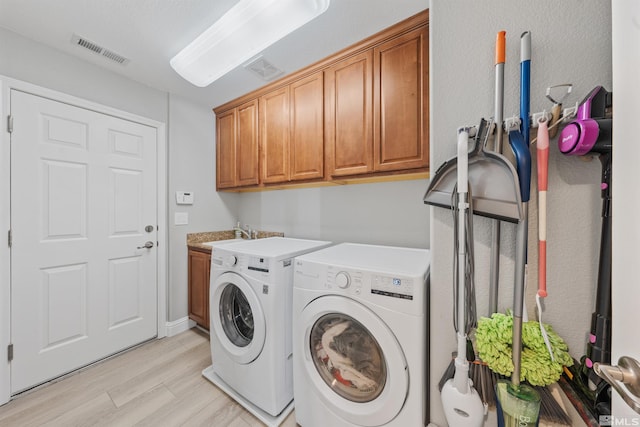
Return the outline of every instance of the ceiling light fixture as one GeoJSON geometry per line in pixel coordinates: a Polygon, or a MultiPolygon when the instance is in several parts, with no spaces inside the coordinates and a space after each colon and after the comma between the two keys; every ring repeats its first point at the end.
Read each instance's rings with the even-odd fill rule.
{"type": "Polygon", "coordinates": [[[199,87],[205,87],[285,36],[317,17],[328,9],[331,0],[241,0],[209,28],[175,56],[171,59],[170,63],[174,70],[186,80],[199,87]]]}

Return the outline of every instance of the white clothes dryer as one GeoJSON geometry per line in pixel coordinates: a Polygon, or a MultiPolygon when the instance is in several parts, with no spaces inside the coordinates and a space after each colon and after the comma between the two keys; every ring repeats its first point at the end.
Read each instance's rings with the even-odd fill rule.
{"type": "Polygon", "coordinates": [[[267,425],[278,425],[293,408],[292,349],[291,337],[293,257],[328,246],[330,242],[279,237],[268,238],[225,243],[219,246],[213,245],[211,261],[210,288],[210,338],[212,365],[203,371],[203,375],[232,397],[267,425]]]}
{"type": "Polygon", "coordinates": [[[430,254],[429,250],[345,243],[295,258],[293,296],[293,348],[295,412],[296,420],[303,427],[425,426],[428,419],[428,285],[430,254]]]}

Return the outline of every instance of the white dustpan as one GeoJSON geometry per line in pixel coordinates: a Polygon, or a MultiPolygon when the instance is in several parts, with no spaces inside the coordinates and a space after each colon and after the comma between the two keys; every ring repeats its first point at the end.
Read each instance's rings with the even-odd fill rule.
{"type": "Polygon", "coordinates": [[[468,154],[466,141],[464,153],[458,152],[458,156],[448,160],[440,166],[433,177],[423,198],[424,203],[448,209],[452,208],[451,202],[458,180],[456,171],[460,156],[464,156],[466,163],[466,174],[471,191],[474,215],[479,215],[500,220],[516,223],[520,221],[522,214],[518,175],[510,161],[498,153],[485,150],[485,146],[491,131],[491,124],[483,119],[478,127],[475,139],[475,148],[468,154]]]}

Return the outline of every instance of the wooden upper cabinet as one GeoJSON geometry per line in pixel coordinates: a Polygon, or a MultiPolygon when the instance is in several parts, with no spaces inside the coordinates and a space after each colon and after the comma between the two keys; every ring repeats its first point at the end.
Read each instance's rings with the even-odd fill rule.
{"type": "Polygon", "coordinates": [[[278,183],[288,181],[289,177],[289,87],[285,86],[268,93],[260,97],[260,135],[261,165],[261,182],[266,183],[278,183]]]}
{"type": "Polygon", "coordinates": [[[258,142],[258,100],[254,100],[244,104],[237,108],[236,149],[236,183],[240,186],[256,185],[259,183],[258,142]]]}
{"type": "Polygon", "coordinates": [[[373,97],[372,70],[373,58],[371,49],[339,62],[325,70],[325,80],[326,160],[328,175],[335,176],[362,174],[373,171],[373,97]]]}
{"type": "Polygon", "coordinates": [[[235,187],[236,183],[235,177],[236,173],[236,156],[235,139],[236,119],[235,108],[224,113],[217,115],[216,120],[216,135],[217,139],[216,154],[216,169],[217,187],[218,189],[235,187]]]}
{"type": "Polygon", "coordinates": [[[424,26],[382,44],[374,48],[374,161],[376,171],[387,171],[420,168],[426,168],[428,164],[428,27],[424,26]]]}
{"type": "Polygon", "coordinates": [[[291,181],[315,179],[324,178],[324,81],[322,72],[318,72],[292,83],[290,87],[290,177],[291,181]]]}
{"type": "Polygon", "coordinates": [[[387,172],[426,168],[428,164],[428,87],[427,66],[428,30],[425,26],[392,39],[373,48],[334,64],[325,70],[325,100],[326,122],[327,168],[329,176],[359,175],[380,172],[387,172]]]}
{"type": "Polygon", "coordinates": [[[260,99],[260,144],[262,156],[262,182],[266,184],[322,178],[324,174],[324,120],[323,79],[321,71],[263,95],[260,99]]]}
{"type": "Polygon", "coordinates": [[[218,115],[216,122],[217,144],[216,156],[217,174],[217,189],[255,185],[259,183],[258,168],[258,100],[253,100],[218,115]]]}
{"type": "Polygon", "coordinates": [[[216,108],[217,122],[217,188],[230,190],[298,183],[303,184],[324,181],[344,182],[350,179],[375,178],[406,173],[416,177],[428,171],[429,108],[428,63],[429,11],[425,10],[362,41],[301,70],[216,108]]]}

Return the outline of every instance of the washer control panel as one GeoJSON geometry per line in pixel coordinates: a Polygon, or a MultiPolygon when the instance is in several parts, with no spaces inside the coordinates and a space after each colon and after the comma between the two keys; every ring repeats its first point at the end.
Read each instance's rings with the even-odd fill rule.
{"type": "Polygon", "coordinates": [[[226,267],[230,267],[235,266],[237,262],[237,257],[234,255],[230,254],[225,256],[222,258],[222,265],[226,267]]]}
{"type": "Polygon", "coordinates": [[[269,273],[269,258],[256,256],[250,256],[248,259],[248,264],[247,266],[248,270],[251,270],[255,271],[269,273]]]}

